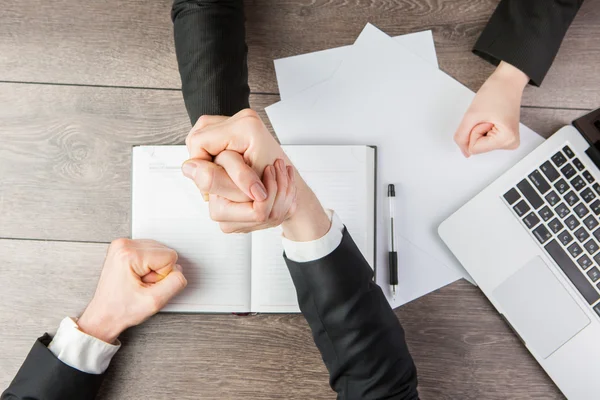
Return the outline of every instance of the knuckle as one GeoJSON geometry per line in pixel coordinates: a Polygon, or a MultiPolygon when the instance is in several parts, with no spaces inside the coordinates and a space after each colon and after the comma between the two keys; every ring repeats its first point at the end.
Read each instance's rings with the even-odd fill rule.
{"type": "Polygon", "coordinates": [[[185,277],[182,273],[177,273],[176,275],[176,279],[177,277],[179,287],[182,289],[186,287],[188,283],[186,278],[185,277]]]}
{"type": "Polygon", "coordinates": [[[136,261],[138,254],[137,250],[131,247],[124,246],[126,247],[121,247],[117,249],[116,250],[115,255],[118,260],[127,264],[132,264],[136,261]]]}
{"type": "Polygon", "coordinates": [[[220,226],[221,231],[226,234],[234,233],[236,230],[234,226],[230,224],[227,224],[221,223],[220,226]]]}
{"type": "Polygon", "coordinates": [[[249,108],[248,108],[241,110],[238,115],[241,117],[239,118],[251,118],[260,119],[260,118],[257,112],[249,108]]]}
{"type": "Polygon", "coordinates": [[[269,218],[269,214],[263,210],[256,210],[254,218],[255,222],[259,223],[263,223],[267,222],[269,218]]]}
{"type": "Polygon", "coordinates": [[[118,238],[120,239],[113,240],[110,245],[110,248],[115,250],[123,248],[128,246],[130,240],[125,238],[118,238]]]}
{"type": "Polygon", "coordinates": [[[207,167],[203,166],[203,167],[199,168],[196,174],[196,184],[202,191],[210,193],[213,187],[215,180],[215,168],[211,167],[207,167]]]}

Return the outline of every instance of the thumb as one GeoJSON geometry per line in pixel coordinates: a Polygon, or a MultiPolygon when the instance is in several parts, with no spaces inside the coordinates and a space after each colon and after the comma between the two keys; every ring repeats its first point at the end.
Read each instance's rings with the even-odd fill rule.
{"type": "Polygon", "coordinates": [[[155,298],[160,309],[162,309],[169,301],[183,290],[187,285],[187,280],[183,274],[182,269],[180,265],[175,265],[173,269],[166,277],[148,288],[150,293],[155,298]]]}
{"type": "MultiPolygon", "coordinates": [[[[470,144],[473,139],[473,133],[478,133],[482,129],[481,125],[485,125],[487,124],[477,123],[475,119],[475,116],[468,112],[467,112],[464,117],[456,131],[454,137],[454,139],[457,144],[465,157],[469,158],[471,154],[469,150],[470,144]]],[[[483,134],[493,126],[493,124],[489,124],[489,128],[482,133],[483,134]]]]}
{"type": "Polygon", "coordinates": [[[183,174],[194,182],[203,195],[214,194],[235,202],[246,202],[252,200],[240,190],[232,180],[225,169],[213,162],[196,159],[186,160],[182,167],[183,174]]]}

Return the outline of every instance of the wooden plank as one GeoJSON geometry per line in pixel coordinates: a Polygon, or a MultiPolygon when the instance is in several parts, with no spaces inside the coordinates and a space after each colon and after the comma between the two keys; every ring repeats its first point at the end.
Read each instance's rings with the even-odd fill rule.
{"type": "MultiPolygon", "coordinates": [[[[131,146],[143,144],[182,144],[189,129],[189,123],[180,93],[176,91],[13,84],[0,84],[0,237],[105,242],[130,235],[131,146]]],[[[547,136],[583,112],[524,108],[522,121],[533,129],[547,136]]],[[[252,106],[264,115],[263,108],[279,99],[276,95],[251,95],[252,106]]]]}
{"type": "MultiPolygon", "coordinates": [[[[144,144],[182,144],[190,128],[189,122],[180,92],[175,91],[18,84],[0,84],[0,226],[0,237],[109,242],[116,237],[130,236],[131,146],[144,144]]],[[[251,105],[262,114],[264,107],[278,100],[278,95],[251,95],[251,105]]]]}
{"type": "MultiPolygon", "coordinates": [[[[60,0],[49,3],[32,0],[4,0],[0,19],[0,80],[169,88],[178,88],[180,83],[175,60],[170,17],[171,0],[121,2],[117,0],[107,0],[100,2],[82,2],[75,0],[60,0]]],[[[291,0],[246,0],[250,80],[253,92],[278,93],[272,59],[351,44],[367,22],[372,22],[391,36],[432,28],[441,69],[475,91],[494,68],[472,54],[470,50],[498,2],[485,0],[428,0],[375,2],[366,0],[336,2],[321,0],[303,3],[291,0]]],[[[541,89],[529,88],[524,97],[524,105],[553,107],[596,108],[600,103],[600,92],[596,83],[600,61],[600,8],[588,0],[571,26],[557,59],[541,89]]]]}
{"type": "MultiPolygon", "coordinates": [[[[308,399],[334,398],[327,384],[327,374],[312,340],[309,329],[301,315],[262,315],[254,316],[161,314],[122,336],[123,346],[114,360],[102,390],[101,399],[195,399],[199,398],[308,399]]],[[[526,350],[505,325],[478,289],[463,281],[451,285],[395,311],[405,328],[409,346],[419,370],[421,398],[442,399],[563,399],[560,393],[526,350]]],[[[107,246],[103,244],[0,240],[0,257],[3,261],[3,277],[0,281],[0,292],[7,301],[0,302],[0,388],[7,387],[37,336],[47,330],[53,332],[65,315],[76,316],[81,312],[93,293],[107,246]]]]}

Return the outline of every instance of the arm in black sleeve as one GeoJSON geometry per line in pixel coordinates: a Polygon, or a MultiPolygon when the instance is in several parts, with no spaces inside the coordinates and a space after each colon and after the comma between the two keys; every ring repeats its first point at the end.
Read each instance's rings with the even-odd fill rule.
{"type": "Polygon", "coordinates": [[[193,126],[202,114],[230,116],[243,109],[249,107],[249,94],[247,60],[247,47],[245,41],[245,18],[242,0],[175,0],[172,9],[172,15],[176,53],[182,84],[183,95],[188,114],[193,126]]]}
{"type": "Polygon", "coordinates": [[[409,353],[402,328],[381,290],[373,281],[373,272],[348,233],[344,228],[342,243],[331,254],[319,260],[303,263],[298,263],[285,258],[296,288],[301,310],[311,328],[315,342],[329,371],[331,387],[338,393],[338,399],[418,399],[416,368],[409,353]]]}
{"type": "Polygon", "coordinates": [[[565,34],[584,0],[502,0],[499,4],[475,45],[473,52],[496,65],[501,61],[505,61],[519,69],[529,77],[532,84],[539,86],[547,73],[558,51],[565,34]]]}
{"type": "Polygon", "coordinates": [[[46,334],[37,340],[17,374],[9,386],[0,396],[0,400],[91,400],[95,398],[101,385],[104,375],[96,375],[84,373],[61,362],[47,347],[51,340],[50,335],[46,334]]]}

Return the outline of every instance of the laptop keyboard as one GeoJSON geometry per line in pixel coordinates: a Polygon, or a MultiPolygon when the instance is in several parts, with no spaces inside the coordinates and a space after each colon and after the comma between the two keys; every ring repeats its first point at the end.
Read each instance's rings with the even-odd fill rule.
{"type": "Polygon", "coordinates": [[[570,147],[566,146],[504,194],[504,199],[531,234],[545,251],[556,263],[591,307],[600,315],[600,185],[577,157],[570,147]]]}

